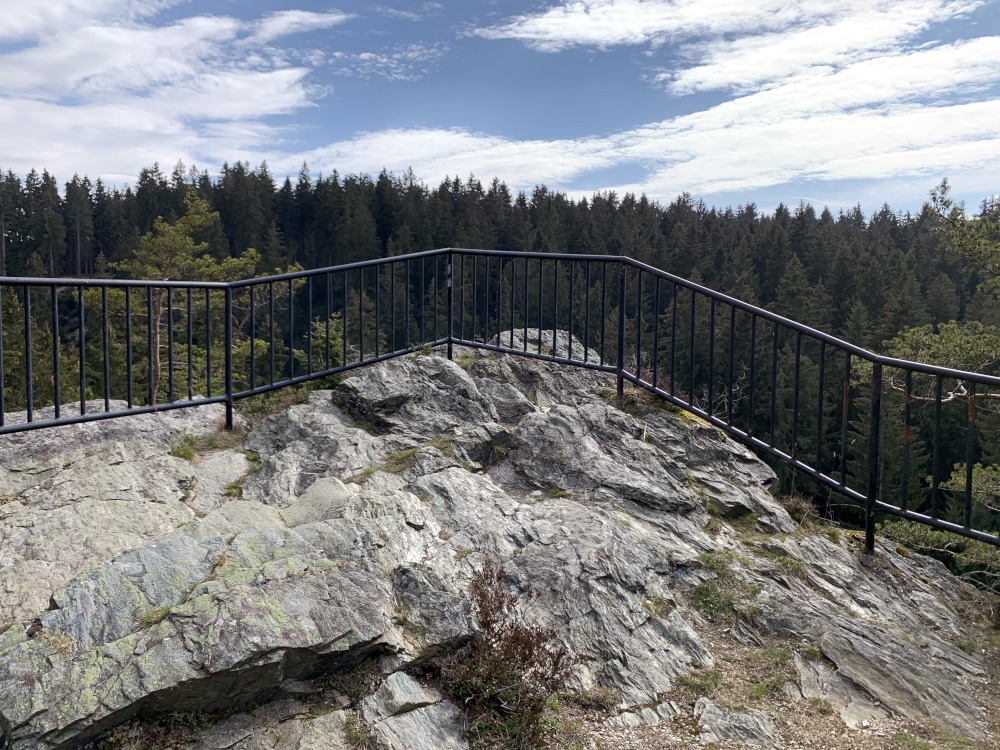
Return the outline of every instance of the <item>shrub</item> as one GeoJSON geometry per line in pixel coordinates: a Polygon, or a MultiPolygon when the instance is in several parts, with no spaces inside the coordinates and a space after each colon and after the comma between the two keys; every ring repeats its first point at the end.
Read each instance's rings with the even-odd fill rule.
{"type": "Polygon", "coordinates": [[[539,747],[545,725],[540,721],[551,698],[563,689],[572,667],[572,660],[564,648],[554,644],[555,632],[549,629],[528,627],[516,612],[516,596],[510,592],[508,575],[503,568],[488,560],[484,567],[475,573],[469,590],[473,609],[481,629],[468,646],[442,665],[442,676],[446,689],[473,712],[468,735],[474,747],[502,747],[523,749],[539,747]]]}

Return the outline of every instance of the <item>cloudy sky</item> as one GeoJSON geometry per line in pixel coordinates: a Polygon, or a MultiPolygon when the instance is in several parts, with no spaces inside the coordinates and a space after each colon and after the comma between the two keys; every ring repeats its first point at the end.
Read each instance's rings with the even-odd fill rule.
{"type": "Polygon", "coordinates": [[[64,182],[76,172],[123,186],[156,160],[167,173],[179,159],[215,173],[224,161],[267,162],[275,175],[296,174],[303,161],[316,173],[413,172],[432,187],[446,176],[499,177],[518,190],[541,184],[579,196],[605,190],[641,192],[666,203],[683,190],[714,205],[799,203],[845,207],[917,209],[943,175],[971,205],[1000,189],[1000,0],[451,0],[385,3],[244,0],[0,0],[0,170],[48,169],[64,182]]]}

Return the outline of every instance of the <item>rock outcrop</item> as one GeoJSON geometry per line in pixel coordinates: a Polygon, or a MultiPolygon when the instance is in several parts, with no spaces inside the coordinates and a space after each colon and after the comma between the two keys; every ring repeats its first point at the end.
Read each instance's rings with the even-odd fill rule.
{"type": "Polygon", "coordinates": [[[471,575],[489,558],[505,566],[527,623],[551,628],[576,659],[571,687],[612,691],[621,713],[607,724],[654,723],[685,711],[699,722],[703,741],[737,739],[762,747],[781,747],[781,731],[762,710],[736,711],[702,697],[692,708],[669,702],[688,676],[712,670],[720,656],[704,633],[721,627],[742,644],[777,639],[788,645],[794,676],[783,688],[792,700],[821,699],[851,727],[893,716],[933,720],[965,737],[982,738],[986,730],[977,694],[987,675],[981,653],[961,647],[969,628],[954,608],[967,590],[938,563],[882,545],[871,560],[845,534],[804,534],[768,492],[774,474],[751,453],[702,422],[649,404],[622,412],[613,402],[613,381],[604,375],[522,358],[460,353],[463,366],[438,356],[415,355],[355,371],[334,391],[314,391],[303,402],[251,425],[243,446],[218,445],[218,413],[209,407],[0,437],[0,748],[78,748],[136,717],[194,711],[225,716],[189,739],[189,748],[338,748],[358,722],[385,748],[463,748],[462,711],[435,688],[415,680],[413,668],[466,642],[476,627],[466,593],[471,575]],[[363,696],[334,690],[341,704],[316,701],[327,679],[362,671],[375,675],[363,696]],[[194,445],[193,461],[176,448],[194,445]]]}

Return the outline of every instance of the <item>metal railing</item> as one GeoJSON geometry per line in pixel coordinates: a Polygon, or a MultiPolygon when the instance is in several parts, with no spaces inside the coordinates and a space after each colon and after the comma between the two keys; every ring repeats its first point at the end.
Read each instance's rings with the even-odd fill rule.
{"type": "Polygon", "coordinates": [[[431,347],[461,345],[521,355],[616,374],[619,397],[629,382],[709,422],[815,483],[856,503],[865,524],[867,549],[873,550],[876,513],[890,514],[999,546],[997,498],[983,466],[998,455],[1000,378],[879,356],[825,333],[625,257],[446,249],[229,283],[68,279],[0,278],[0,434],[212,403],[224,403],[230,428],[235,401],[431,347]]]}

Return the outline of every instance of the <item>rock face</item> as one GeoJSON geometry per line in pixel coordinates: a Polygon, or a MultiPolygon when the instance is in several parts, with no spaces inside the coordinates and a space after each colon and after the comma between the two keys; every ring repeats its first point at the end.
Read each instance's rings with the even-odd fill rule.
{"type": "MultiPolygon", "coordinates": [[[[711,670],[718,656],[700,633],[718,610],[699,605],[707,592],[723,590],[731,599],[734,631],[744,640],[780,637],[795,645],[795,697],[826,700],[850,726],[892,714],[934,720],[960,734],[979,738],[983,731],[976,693],[986,674],[981,657],[958,648],[967,628],[953,607],[965,590],[939,564],[887,548],[868,561],[848,541],[803,534],[767,490],[774,474],[748,451],[705,424],[656,407],[623,412],[606,400],[614,385],[608,376],[528,359],[463,354],[464,367],[435,355],[398,359],[357,371],[333,391],[313,391],[304,402],[254,424],[240,449],[212,446],[219,414],[209,408],[72,426],[0,440],[0,748],[77,748],[137,716],[192,711],[231,713],[189,741],[190,748],[339,748],[359,721],[382,748],[464,748],[461,710],[434,689],[417,681],[406,670],[466,642],[475,628],[466,593],[471,576],[489,557],[507,569],[527,623],[551,628],[576,659],[573,688],[606,688],[619,698],[618,725],[677,713],[665,699],[692,670],[711,670]],[[375,665],[371,689],[336,706],[310,704],[318,679],[352,673],[375,665]],[[193,461],[170,452],[188,436],[202,437],[193,461]]],[[[781,747],[766,712],[735,712],[704,698],[694,706],[704,741],[732,738],[762,747],[781,747]]]]}

